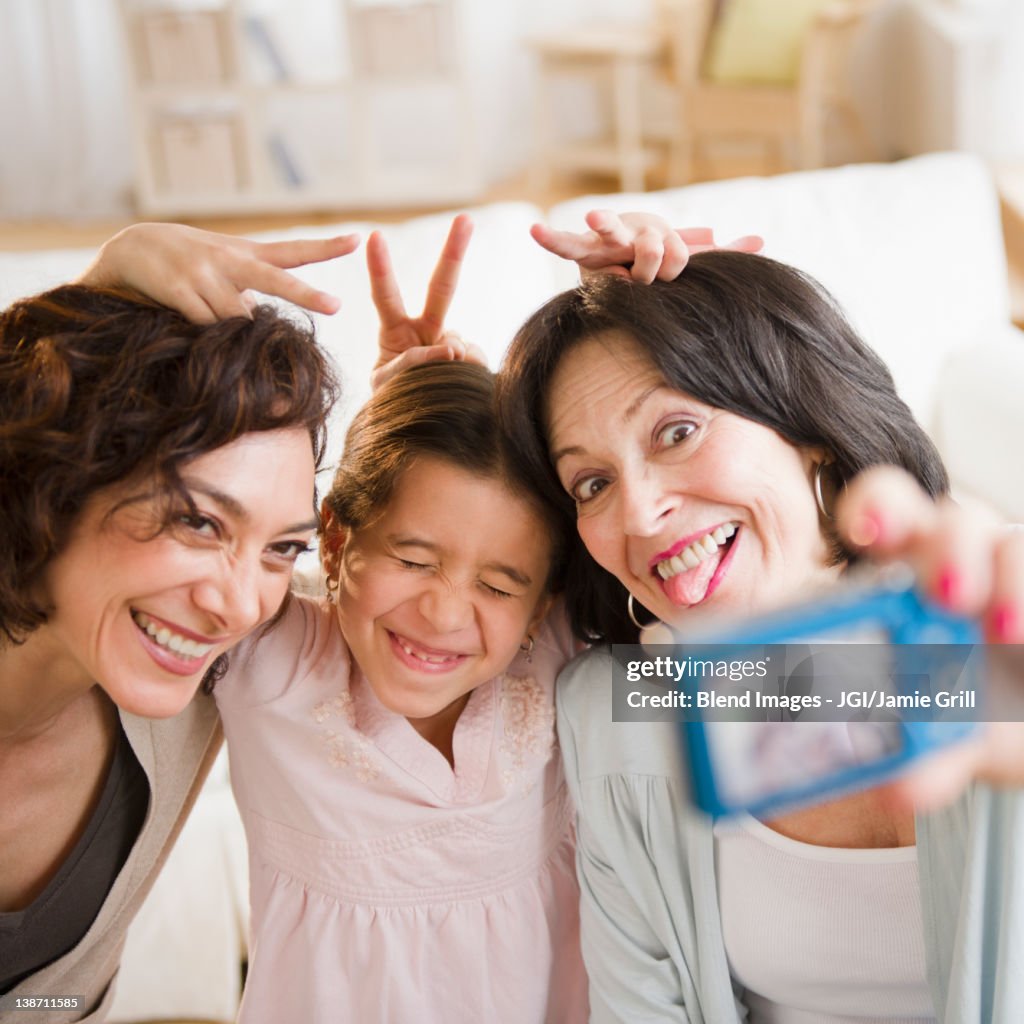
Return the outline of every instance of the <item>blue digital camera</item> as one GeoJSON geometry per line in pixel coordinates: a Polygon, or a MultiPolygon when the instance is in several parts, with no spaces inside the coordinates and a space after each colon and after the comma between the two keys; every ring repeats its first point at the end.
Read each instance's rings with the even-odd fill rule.
{"type": "Polygon", "coordinates": [[[689,710],[679,726],[695,804],[716,817],[745,812],[759,815],[797,808],[864,788],[896,775],[909,761],[972,735],[982,717],[983,645],[978,623],[946,612],[918,593],[908,569],[861,577],[810,603],[750,620],[731,633],[676,634],[675,657],[696,665],[740,664],[749,668],[742,688],[692,674],[682,684],[689,710]]]}

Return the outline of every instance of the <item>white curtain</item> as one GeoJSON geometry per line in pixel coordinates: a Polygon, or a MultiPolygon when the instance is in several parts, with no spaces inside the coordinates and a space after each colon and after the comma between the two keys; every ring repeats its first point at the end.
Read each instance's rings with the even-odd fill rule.
{"type": "Polygon", "coordinates": [[[0,220],[121,216],[129,210],[132,167],[125,62],[114,0],[0,0],[0,220]]]}

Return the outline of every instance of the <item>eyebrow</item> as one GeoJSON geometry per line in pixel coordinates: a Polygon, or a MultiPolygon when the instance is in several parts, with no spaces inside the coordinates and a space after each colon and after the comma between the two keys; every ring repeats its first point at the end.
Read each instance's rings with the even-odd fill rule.
{"type": "MultiPolygon", "coordinates": [[[[421,538],[398,535],[390,535],[387,539],[393,546],[399,549],[405,549],[413,547],[426,550],[437,556],[442,554],[442,548],[435,543],[421,538]]],[[[530,576],[518,569],[500,562],[489,562],[483,564],[480,568],[502,574],[517,584],[527,588],[531,586],[533,581],[530,576]]]]}
{"type": "MultiPolygon", "coordinates": [[[[642,407],[653,394],[666,386],[663,382],[659,381],[643,392],[628,406],[623,415],[623,422],[628,424],[639,412],[642,407]]],[[[554,463],[569,455],[581,455],[586,453],[582,446],[567,446],[551,453],[551,458],[554,463]]]]}
{"type": "MultiPolygon", "coordinates": [[[[182,480],[189,490],[202,494],[214,502],[237,519],[244,522],[251,522],[251,516],[248,510],[235,497],[204,481],[197,478],[184,476],[182,480]]],[[[315,515],[313,518],[286,526],[278,532],[283,533],[304,532],[318,527],[319,523],[315,515]]]]}

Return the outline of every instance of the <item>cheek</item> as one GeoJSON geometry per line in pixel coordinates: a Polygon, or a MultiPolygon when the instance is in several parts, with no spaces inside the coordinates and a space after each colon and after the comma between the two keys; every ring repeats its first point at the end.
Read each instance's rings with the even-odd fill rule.
{"type": "Polygon", "coordinates": [[[369,622],[380,615],[393,610],[417,595],[416,579],[390,567],[374,567],[363,559],[346,563],[342,568],[337,595],[338,610],[343,622],[353,624],[369,622]]]}
{"type": "Polygon", "coordinates": [[[529,610],[524,605],[509,609],[490,609],[484,613],[483,631],[488,638],[488,651],[491,656],[502,661],[506,666],[516,656],[529,628],[531,616],[529,610]]]}
{"type": "Polygon", "coordinates": [[[262,609],[262,614],[264,618],[272,617],[282,605],[291,587],[292,573],[285,572],[269,576],[261,587],[260,594],[262,609]]]}
{"type": "Polygon", "coordinates": [[[590,556],[601,566],[614,574],[618,574],[617,569],[621,561],[622,539],[621,531],[616,530],[610,516],[595,513],[577,518],[577,531],[590,556]]]}

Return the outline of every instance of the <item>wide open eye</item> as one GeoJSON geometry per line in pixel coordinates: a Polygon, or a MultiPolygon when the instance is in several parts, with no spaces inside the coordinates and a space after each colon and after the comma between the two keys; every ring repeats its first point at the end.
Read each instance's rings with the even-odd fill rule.
{"type": "Polygon", "coordinates": [[[577,503],[583,504],[595,497],[609,484],[607,478],[595,475],[590,475],[578,479],[572,486],[570,493],[577,503]]]}
{"type": "Polygon", "coordinates": [[[697,430],[697,426],[692,420],[676,420],[660,428],[655,435],[655,446],[660,449],[669,448],[679,445],[690,437],[697,430]]]}

